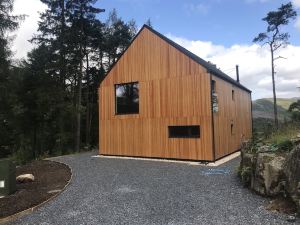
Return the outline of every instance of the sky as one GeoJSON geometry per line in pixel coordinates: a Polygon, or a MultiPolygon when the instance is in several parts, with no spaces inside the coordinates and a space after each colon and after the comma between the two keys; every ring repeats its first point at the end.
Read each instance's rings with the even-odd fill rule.
{"type": "MultiPolygon", "coordinates": [[[[100,0],[96,3],[97,7],[107,10],[99,16],[99,20],[105,21],[110,11],[115,8],[122,19],[126,21],[134,19],[139,29],[150,17],[154,29],[206,60],[214,63],[223,71],[235,79],[235,65],[238,64],[240,69],[240,79],[242,84],[252,90],[252,99],[272,97],[272,87],[270,61],[270,55],[267,46],[262,47],[252,42],[253,38],[260,32],[264,32],[267,24],[261,20],[269,11],[277,9],[282,4],[289,1],[269,0],[156,0],[100,0]]],[[[282,30],[290,33],[290,44],[276,54],[285,58],[276,61],[276,78],[277,96],[283,98],[300,96],[300,76],[300,16],[282,30]]],[[[15,34],[15,40],[12,46],[16,59],[24,58],[29,50],[33,47],[28,41],[36,31],[38,25],[39,13],[45,10],[45,6],[38,0],[15,0],[14,14],[27,14],[26,20],[21,23],[19,30],[15,34]]],[[[299,15],[300,15],[300,0],[291,0],[299,15]]]]}

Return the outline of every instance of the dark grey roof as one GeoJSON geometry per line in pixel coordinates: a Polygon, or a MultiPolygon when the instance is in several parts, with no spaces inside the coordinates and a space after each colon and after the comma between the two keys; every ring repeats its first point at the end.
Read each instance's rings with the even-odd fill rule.
{"type": "Polygon", "coordinates": [[[220,70],[216,68],[216,66],[204,60],[186,49],[168,38],[155,30],[147,25],[145,24],[142,28],[141,30],[145,28],[146,28],[161,38],[174,47],[178,50],[183,53],[187,56],[193,59],[193,60],[201,65],[206,68],[208,72],[220,78],[237,86],[240,88],[249,92],[251,92],[252,91],[245,87],[235,80],[220,70]]]}

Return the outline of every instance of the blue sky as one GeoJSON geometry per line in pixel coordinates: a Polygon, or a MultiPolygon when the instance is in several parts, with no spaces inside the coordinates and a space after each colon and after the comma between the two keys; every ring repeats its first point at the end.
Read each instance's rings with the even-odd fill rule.
{"type": "MultiPolygon", "coordinates": [[[[207,1],[199,0],[99,0],[97,6],[105,9],[107,11],[100,17],[103,21],[107,18],[109,11],[115,8],[120,16],[126,21],[132,19],[136,20],[138,26],[140,26],[150,17],[155,29],[164,34],[171,33],[172,35],[179,36],[194,40],[199,39],[204,41],[208,41],[228,47],[234,44],[249,44],[259,32],[264,31],[266,27],[266,23],[261,20],[269,11],[277,9],[282,3],[286,3],[289,1],[269,0],[211,0],[207,1]]],[[[296,45],[300,45],[300,29],[297,30],[294,26],[294,21],[285,29],[291,34],[290,43],[296,45]]]]}
{"type": "MultiPolygon", "coordinates": [[[[260,32],[266,31],[266,23],[261,20],[270,10],[275,10],[288,1],[270,0],[210,0],[206,1],[200,0],[99,0],[96,4],[99,8],[103,8],[107,11],[99,17],[104,22],[107,18],[110,11],[115,8],[122,19],[126,21],[134,19],[140,28],[149,17],[153,24],[154,29],[167,36],[179,44],[206,60],[214,63],[222,70],[230,76],[235,79],[235,65],[239,64],[241,83],[253,91],[253,99],[268,97],[272,97],[272,86],[270,62],[270,53],[268,48],[252,43],[253,38],[260,32]]],[[[291,34],[290,45],[277,52],[276,56],[283,56],[287,59],[276,61],[276,85],[278,97],[300,97],[300,91],[296,88],[300,86],[300,16],[293,22],[284,29],[291,34]]],[[[32,43],[28,42],[37,31],[40,12],[44,11],[47,7],[39,0],[15,0],[14,14],[28,14],[15,35],[15,39],[12,48],[16,59],[24,58],[30,50],[34,47],[32,43]]],[[[291,0],[299,13],[300,14],[300,0],[291,0]]]]}

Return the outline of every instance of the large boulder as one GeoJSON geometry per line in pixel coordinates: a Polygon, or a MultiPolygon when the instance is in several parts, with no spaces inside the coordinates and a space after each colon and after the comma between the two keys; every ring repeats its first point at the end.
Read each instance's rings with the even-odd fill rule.
{"type": "Polygon", "coordinates": [[[286,161],[284,165],[284,171],[286,178],[286,185],[285,189],[289,196],[290,196],[297,206],[299,214],[300,214],[300,145],[299,143],[288,155],[286,161]]]}
{"type": "Polygon", "coordinates": [[[251,188],[258,193],[262,195],[271,196],[275,196],[283,192],[285,183],[283,168],[285,160],[285,157],[272,153],[257,153],[256,163],[251,181],[251,188]]]}
{"type": "Polygon", "coordinates": [[[33,182],[35,178],[34,178],[33,174],[24,174],[20,175],[16,177],[16,181],[20,183],[24,183],[33,182]]]}

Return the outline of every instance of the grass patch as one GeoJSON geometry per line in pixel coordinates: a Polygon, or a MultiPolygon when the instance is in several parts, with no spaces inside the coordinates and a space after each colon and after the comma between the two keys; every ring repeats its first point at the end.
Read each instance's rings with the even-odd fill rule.
{"type": "Polygon", "coordinates": [[[300,144],[300,122],[292,121],[294,122],[290,122],[280,123],[280,129],[276,130],[271,122],[266,120],[259,123],[254,124],[254,131],[251,141],[244,145],[244,149],[249,153],[264,152],[288,152],[292,150],[296,146],[294,145],[300,144]],[[255,127],[256,124],[259,124],[259,126],[255,127]]]}
{"type": "Polygon", "coordinates": [[[268,143],[278,145],[285,143],[290,140],[295,138],[299,133],[300,135],[300,124],[296,123],[297,124],[288,124],[284,126],[282,126],[279,130],[272,132],[268,138],[266,138],[265,142],[268,143]]]}

